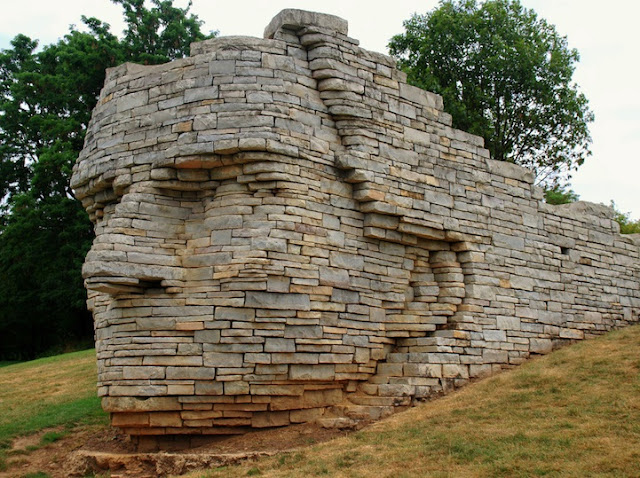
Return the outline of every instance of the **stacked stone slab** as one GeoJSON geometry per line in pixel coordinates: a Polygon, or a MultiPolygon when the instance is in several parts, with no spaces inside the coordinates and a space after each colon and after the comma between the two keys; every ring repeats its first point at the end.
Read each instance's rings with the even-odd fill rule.
{"type": "Polygon", "coordinates": [[[439,96],[410,86],[390,57],[362,49],[347,34],[347,22],[334,16],[285,9],[268,25],[264,38],[224,37],[193,44],[191,57],[156,66],[123,65],[110,70],[88,129],[85,146],[74,171],[72,186],[95,223],[96,237],[83,269],[95,322],[100,395],[114,425],[133,435],[223,434],[337,417],[376,418],[397,408],[548,351],[564,342],[591,337],[640,320],[640,239],[621,235],[609,208],[586,203],[556,207],[545,204],[529,170],[490,159],[481,139],[453,128],[439,96]]]}

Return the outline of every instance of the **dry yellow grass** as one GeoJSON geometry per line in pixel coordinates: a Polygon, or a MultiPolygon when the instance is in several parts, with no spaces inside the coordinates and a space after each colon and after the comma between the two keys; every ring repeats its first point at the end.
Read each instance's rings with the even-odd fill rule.
{"type": "Polygon", "coordinates": [[[279,477],[323,476],[346,477],[528,477],[532,476],[593,477],[640,477],[640,325],[566,348],[529,362],[518,368],[468,386],[456,392],[385,420],[357,433],[307,449],[233,467],[192,474],[191,477],[227,477],[250,476],[279,477]]]}

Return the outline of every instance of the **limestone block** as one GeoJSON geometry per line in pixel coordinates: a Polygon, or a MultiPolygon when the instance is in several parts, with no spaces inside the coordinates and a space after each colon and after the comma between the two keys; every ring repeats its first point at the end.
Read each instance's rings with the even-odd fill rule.
{"type": "Polygon", "coordinates": [[[265,344],[264,348],[265,352],[275,352],[279,353],[290,352],[296,352],[295,340],[290,338],[286,339],[282,338],[273,338],[269,337],[265,339],[265,344]]]}
{"type": "Polygon", "coordinates": [[[284,294],[268,292],[258,292],[251,291],[246,294],[245,306],[249,307],[270,309],[293,310],[310,310],[310,300],[308,294],[284,294]]]}
{"type": "Polygon", "coordinates": [[[542,354],[549,353],[553,350],[553,345],[552,340],[548,339],[541,339],[531,338],[530,340],[529,338],[530,346],[529,348],[532,353],[538,353],[542,354]]]}
{"type": "Polygon", "coordinates": [[[123,367],[123,379],[145,379],[149,380],[154,379],[165,379],[165,367],[130,367],[123,367]]]}
{"type": "Polygon", "coordinates": [[[155,411],[161,411],[180,410],[180,405],[178,399],[174,397],[151,397],[144,400],[139,400],[133,397],[104,397],[102,400],[102,406],[106,411],[115,412],[132,412],[155,411]]]}
{"type": "Polygon", "coordinates": [[[230,368],[237,367],[242,367],[243,361],[243,356],[240,354],[228,353],[208,352],[204,352],[202,358],[203,362],[206,367],[219,367],[217,368],[225,367],[230,368]]]}
{"type": "Polygon", "coordinates": [[[521,329],[520,319],[518,317],[514,317],[498,316],[496,319],[497,327],[500,329],[510,331],[517,331],[521,329]]]}
{"type": "Polygon", "coordinates": [[[249,394],[250,389],[248,383],[244,382],[224,382],[224,392],[225,396],[241,395],[245,395],[249,394]]]}
{"type": "Polygon", "coordinates": [[[308,339],[311,338],[320,338],[323,336],[323,332],[322,327],[318,326],[296,325],[286,325],[284,332],[284,337],[289,339],[296,338],[308,339]]]}
{"type": "Polygon", "coordinates": [[[149,425],[153,427],[182,427],[182,420],[179,412],[157,412],[149,414],[149,425]]]}
{"type": "Polygon", "coordinates": [[[166,378],[169,380],[186,380],[190,379],[199,380],[211,380],[215,378],[215,368],[205,367],[166,367],[166,378]]]}
{"type": "Polygon", "coordinates": [[[198,381],[195,385],[195,396],[202,395],[212,395],[216,396],[219,395],[223,395],[223,382],[214,382],[198,381]]]}
{"type": "Polygon", "coordinates": [[[295,364],[290,366],[289,371],[289,378],[292,380],[302,380],[307,381],[311,380],[330,381],[334,379],[335,375],[335,369],[333,365],[305,365],[295,364]]]}
{"type": "Polygon", "coordinates": [[[251,422],[251,426],[257,428],[261,428],[283,426],[290,424],[289,413],[288,411],[281,411],[279,412],[262,412],[252,415],[251,422]]]}

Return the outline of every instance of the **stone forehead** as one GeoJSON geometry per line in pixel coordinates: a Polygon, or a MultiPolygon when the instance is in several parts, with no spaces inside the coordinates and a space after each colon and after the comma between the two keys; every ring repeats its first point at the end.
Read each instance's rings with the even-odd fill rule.
{"type": "MultiPolygon", "coordinates": [[[[264,159],[254,153],[270,153],[268,160],[286,162],[309,154],[351,172],[349,182],[362,182],[375,173],[407,181],[437,183],[433,175],[410,171],[418,160],[418,152],[413,148],[398,149],[384,143],[373,162],[357,147],[344,147],[339,136],[357,137],[377,123],[384,123],[385,110],[400,108],[399,113],[415,117],[439,117],[446,126],[450,117],[438,109],[442,103],[440,97],[407,85],[391,58],[359,49],[356,41],[346,36],[346,22],[330,15],[288,10],[274,20],[279,26],[273,34],[276,38],[224,37],[193,44],[192,57],[167,64],[148,67],[126,64],[110,70],[86,138],[85,147],[75,168],[71,185],[88,210],[99,209],[119,196],[133,184],[172,175],[159,172],[151,174],[148,169],[210,169],[264,159]],[[393,87],[398,98],[386,100],[374,91],[393,87]],[[400,167],[389,166],[386,156],[398,154],[400,167]],[[344,55],[354,59],[344,64],[335,59],[344,55]],[[328,46],[335,41],[340,43],[337,53],[328,46]],[[293,41],[294,31],[303,35],[293,41]]],[[[419,129],[407,127],[406,136],[423,147],[430,144],[432,135],[418,124],[419,129]]],[[[481,139],[468,135],[460,139],[470,141],[468,148],[485,157],[481,139]]],[[[183,175],[177,178],[189,178],[194,189],[210,188],[211,184],[196,184],[201,175],[183,175]]]]}

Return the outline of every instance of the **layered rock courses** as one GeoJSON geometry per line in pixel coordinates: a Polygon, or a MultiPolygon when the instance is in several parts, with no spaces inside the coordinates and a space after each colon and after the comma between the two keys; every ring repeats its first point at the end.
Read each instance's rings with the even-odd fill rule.
{"type": "Polygon", "coordinates": [[[114,425],[133,435],[222,434],[337,417],[376,418],[395,409],[548,351],[562,342],[590,337],[640,320],[640,240],[620,235],[607,207],[584,203],[555,207],[544,204],[530,172],[515,165],[491,160],[482,139],[452,128],[439,96],[408,85],[391,57],[361,49],[347,34],[347,22],[335,16],[285,9],[268,25],[264,38],[224,37],[193,44],[191,57],[156,66],[123,65],[109,71],[72,179],[73,187],[95,224],[96,237],[83,269],[95,322],[100,395],[114,425]]]}

